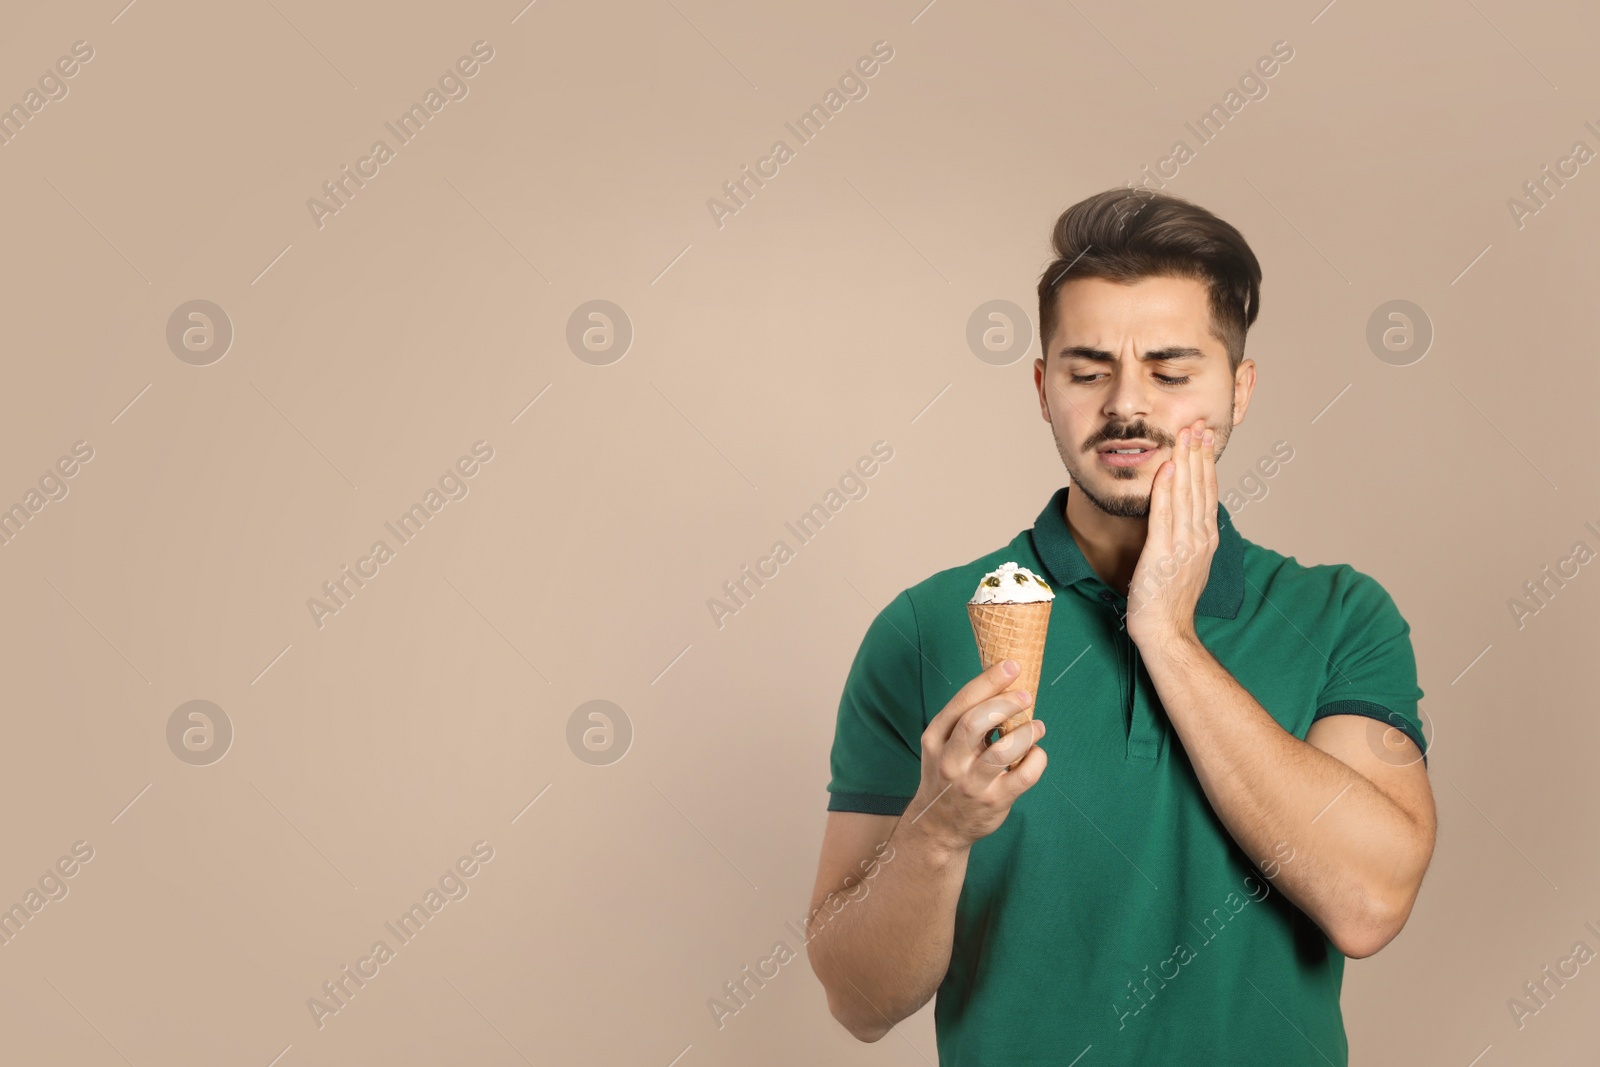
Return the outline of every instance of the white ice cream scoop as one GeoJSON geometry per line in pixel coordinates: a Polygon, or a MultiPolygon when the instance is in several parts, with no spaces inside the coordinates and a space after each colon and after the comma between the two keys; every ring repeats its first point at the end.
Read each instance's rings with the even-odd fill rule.
{"type": "Polygon", "coordinates": [[[1027,568],[1018,566],[1015,562],[1008,562],[981,578],[975,593],[969,603],[976,604],[1007,603],[1030,603],[1053,600],[1054,593],[1042,578],[1027,568]]]}

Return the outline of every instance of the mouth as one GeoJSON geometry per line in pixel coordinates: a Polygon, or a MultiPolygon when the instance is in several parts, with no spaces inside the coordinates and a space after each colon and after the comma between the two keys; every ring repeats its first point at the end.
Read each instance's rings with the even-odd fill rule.
{"type": "Polygon", "coordinates": [[[1159,448],[1149,441],[1114,441],[1105,442],[1097,451],[1097,456],[1104,465],[1112,467],[1136,467],[1145,463],[1159,452],[1159,448]]]}

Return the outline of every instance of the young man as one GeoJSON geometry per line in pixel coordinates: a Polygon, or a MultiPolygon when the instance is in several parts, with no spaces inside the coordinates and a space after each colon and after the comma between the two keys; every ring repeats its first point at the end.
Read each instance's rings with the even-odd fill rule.
{"type": "Polygon", "coordinates": [[[1406,923],[1433,850],[1435,823],[1409,626],[1379,582],[1345,564],[1308,566],[1242,538],[1218,498],[1216,460],[1249,408],[1256,368],[1242,353],[1258,308],[1261,268],[1239,231],[1202,208],[1169,196],[1117,189],[1075,204],[1055,224],[1054,261],[1038,283],[1042,356],[1033,366],[1040,406],[1071,480],[1008,545],[905,589],[872,620],[844,686],[832,751],[829,814],[813,901],[808,955],[834,1015],[858,1040],[875,1041],[937,994],[935,1021],[941,1067],[1165,1065],[1347,1064],[1339,997],[1345,957],[1377,953],[1406,923]],[[965,607],[983,573],[1011,560],[1045,578],[1055,591],[1039,694],[1006,693],[1010,662],[982,671],[965,607]],[[1033,699],[1035,721],[996,739],[994,727],[1033,699]]]}

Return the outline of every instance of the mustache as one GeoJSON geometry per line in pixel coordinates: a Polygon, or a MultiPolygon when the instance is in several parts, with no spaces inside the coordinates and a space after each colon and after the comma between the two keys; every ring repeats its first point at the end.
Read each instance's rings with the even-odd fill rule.
{"type": "Polygon", "coordinates": [[[1097,450],[1103,443],[1128,440],[1143,439],[1155,442],[1157,447],[1169,447],[1172,442],[1163,434],[1144,427],[1134,427],[1117,433],[1103,432],[1090,440],[1084,448],[1088,451],[1097,450]]]}

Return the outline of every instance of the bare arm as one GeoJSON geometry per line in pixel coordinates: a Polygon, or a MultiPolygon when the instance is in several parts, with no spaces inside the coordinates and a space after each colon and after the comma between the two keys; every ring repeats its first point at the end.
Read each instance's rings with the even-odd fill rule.
{"type": "Polygon", "coordinates": [[[1006,662],[990,667],[963,687],[928,725],[921,738],[922,774],[918,791],[900,817],[830,811],[807,931],[807,957],[827,993],[830,1011],[857,1039],[874,1042],[929,1001],[947,973],[953,943],[955,914],[972,843],[1001,826],[1016,798],[1042,776],[1048,756],[1033,742],[1044,736],[1044,723],[1035,720],[1013,729],[990,746],[984,735],[1031,702],[1031,694],[1001,692],[1017,672],[1004,670],[1006,662]],[[1015,770],[1007,768],[1025,754],[1015,770]]]}
{"type": "Polygon", "coordinates": [[[1179,433],[1172,457],[1162,464],[1152,482],[1146,539],[1129,586],[1126,631],[1144,655],[1146,667],[1209,802],[1236,842],[1257,862],[1284,843],[1294,851],[1276,875],[1285,895],[1314,920],[1343,954],[1358,957],[1374,954],[1398,933],[1408,916],[1433,850],[1436,813],[1425,769],[1416,762],[1397,767],[1387,743],[1367,745],[1368,724],[1340,714],[1315,723],[1303,742],[1285,730],[1199,641],[1193,615],[1219,542],[1214,432],[1199,419],[1179,433]]]}
{"type": "Polygon", "coordinates": [[[1281,891],[1324,930],[1342,954],[1359,958],[1376,953],[1398,933],[1408,917],[1433,851],[1436,812],[1421,758],[1403,767],[1381,757],[1366,740],[1381,723],[1344,714],[1317,721],[1305,742],[1286,732],[1197,640],[1169,641],[1145,660],[1148,671],[1210,803],[1235,840],[1251,857],[1268,857],[1280,842],[1288,842],[1294,858],[1275,877],[1281,891]]]}
{"type": "Polygon", "coordinates": [[[914,800],[902,817],[830,811],[806,933],[809,962],[827,992],[830,1011],[858,1040],[875,1041],[931,1000],[947,970],[951,952],[956,904],[965,878],[968,849],[945,847],[921,831],[921,820],[912,821],[926,801],[914,800]]]}

